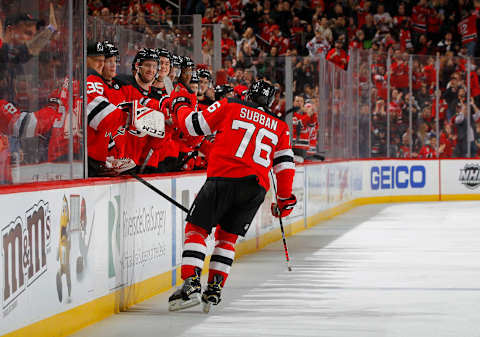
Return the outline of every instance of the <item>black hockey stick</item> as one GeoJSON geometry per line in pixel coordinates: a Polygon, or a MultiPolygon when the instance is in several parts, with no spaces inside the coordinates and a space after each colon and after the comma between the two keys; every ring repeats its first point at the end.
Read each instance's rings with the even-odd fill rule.
{"type": "Polygon", "coordinates": [[[274,189],[276,202],[276,210],[279,215],[279,220],[284,248],[288,271],[292,271],[292,269],[290,265],[290,261],[288,251],[284,229],[282,219],[280,215],[280,210],[278,206],[278,198],[276,186],[272,170],[270,170],[270,174],[272,178],[272,184],[274,189]]]}
{"type": "Polygon", "coordinates": [[[166,194],[161,191],[157,188],[133,172],[129,172],[130,175],[146,186],[172,203],[183,211],[187,213],[190,211],[184,206],[166,194]]]}

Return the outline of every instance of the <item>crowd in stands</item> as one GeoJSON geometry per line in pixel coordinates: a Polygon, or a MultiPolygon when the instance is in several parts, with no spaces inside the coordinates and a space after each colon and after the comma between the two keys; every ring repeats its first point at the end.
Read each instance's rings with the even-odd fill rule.
{"type": "MultiPolygon", "coordinates": [[[[284,56],[294,56],[294,92],[318,113],[318,58],[326,58],[346,71],[351,54],[358,53],[361,87],[373,89],[369,100],[362,99],[362,119],[371,118],[371,148],[362,150],[361,156],[383,157],[387,155],[386,146],[390,143],[390,156],[427,158],[437,156],[436,151],[432,151],[431,138],[436,138],[436,103],[438,94],[440,127],[438,155],[442,157],[465,157],[469,146],[472,157],[479,154],[479,116],[475,108],[480,105],[478,99],[470,107],[462,96],[468,89],[466,58],[471,56],[470,77],[470,97],[477,97],[480,92],[477,71],[480,60],[475,59],[480,53],[477,30],[480,25],[480,1],[415,0],[398,2],[384,1],[327,1],[321,0],[297,1],[228,1],[182,1],[183,15],[201,14],[203,18],[203,62],[211,67],[213,39],[212,28],[207,24],[221,23],[222,33],[221,47],[223,70],[216,75],[217,84],[237,84],[237,76],[242,73],[247,86],[253,77],[265,77],[284,88],[284,56]],[[387,113],[391,118],[390,141],[386,139],[387,113]],[[439,57],[439,88],[437,93],[435,61],[439,57]],[[471,112],[471,121],[467,124],[467,118],[458,116],[466,113],[471,112]],[[411,111],[413,131],[408,132],[411,111]],[[409,74],[412,79],[412,96],[409,90],[409,74]],[[411,74],[409,68],[410,54],[413,60],[411,74]],[[368,53],[373,54],[373,61],[369,64],[368,53]]],[[[154,23],[165,24],[169,13],[178,13],[175,8],[161,1],[147,0],[143,2],[121,1],[111,5],[89,0],[91,15],[110,15],[120,23],[118,15],[129,18],[139,14],[154,23]],[[158,13],[163,17],[159,22],[156,18],[158,13]]],[[[308,115],[302,106],[297,117],[308,115]]],[[[284,109],[284,101],[280,98],[279,110],[284,109]]],[[[329,110],[336,109],[329,103],[329,110]]],[[[363,145],[369,143],[364,139],[363,145]]]]}
{"type": "MultiPolygon", "coordinates": [[[[213,101],[217,85],[240,99],[255,78],[266,78],[278,88],[272,110],[280,116],[293,114],[294,146],[298,159],[314,159],[319,149],[326,152],[334,145],[334,135],[339,134],[339,123],[330,122],[346,111],[359,112],[359,129],[353,131],[360,135],[360,157],[397,157],[420,158],[478,156],[480,152],[480,58],[480,45],[477,33],[480,22],[480,1],[415,0],[399,2],[352,0],[271,1],[245,0],[183,0],[179,8],[163,0],[116,1],[106,0],[88,0],[88,15],[111,25],[123,26],[159,41],[167,41],[190,48],[192,43],[192,30],[187,28],[191,20],[177,15],[202,14],[202,63],[195,65],[194,69],[199,75],[201,70],[212,71],[213,45],[213,24],[221,24],[221,43],[222,69],[211,75],[213,79],[205,92],[213,101]],[[285,56],[290,56],[293,66],[293,107],[287,112],[285,106],[285,56]],[[356,82],[354,93],[358,95],[358,108],[346,107],[347,94],[337,82],[337,74],[356,82]],[[332,80],[324,77],[331,86],[327,101],[320,100],[321,69],[324,60],[328,60],[332,80]],[[319,125],[320,118],[326,125],[319,125]]],[[[38,18],[18,10],[14,1],[1,0],[0,88],[3,110],[34,113],[50,106],[57,114],[51,125],[62,116],[58,97],[64,89],[66,69],[65,22],[57,26],[55,15],[65,10],[64,2],[38,1],[38,18]],[[35,86],[24,67],[31,60],[37,68],[35,86]]],[[[65,159],[65,154],[51,150],[52,132],[39,127],[18,145],[20,134],[12,135],[10,130],[3,130],[0,149],[11,151],[10,159],[22,164],[65,159]],[[32,155],[28,145],[34,138],[37,143],[32,155]]],[[[77,104],[74,147],[78,149],[81,142],[81,104],[77,104]]],[[[81,99],[76,82],[73,103],[81,99]]],[[[135,48],[127,57],[132,58],[139,49],[135,48]]],[[[172,67],[177,61],[172,54],[170,60],[172,67]]],[[[66,144],[57,140],[57,149],[66,144]]],[[[61,124],[66,134],[66,124],[61,124]]]]}

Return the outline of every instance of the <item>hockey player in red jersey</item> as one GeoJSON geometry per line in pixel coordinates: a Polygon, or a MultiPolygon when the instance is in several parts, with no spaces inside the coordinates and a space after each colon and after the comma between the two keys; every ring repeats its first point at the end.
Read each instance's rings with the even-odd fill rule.
{"type": "MultiPolygon", "coordinates": [[[[111,163],[107,163],[108,153],[113,144],[113,139],[118,132],[122,133],[120,129],[125,125],[125,119],[124,112],[117,106],[126,99],[120,90],[121,87],[119,83],[113,80],[116,73],[116,59],[118,52],[114,45],[110,43],[97,42],[89,44],[87,51],[87,58],[88,74],[86,88],[87,92],[88,148],[88,154],[89,176],[95,176],[108,174],[112,174],[111,163]],[[107,67],[105,68],[105,60],[107,60],[107,67]],[[102,74],[106,76],[102,78],[102,74]]],[[[129,163],[124,170],[134,167],[129,163]]]]}
{"type": "Polygon", "coordinates": [[[279,212],[272,210],[273,215],[283,217],[290,214],[296,202],[296,198],[292,193],[292,185],[295,172],[294,160],[287,124],[268,111],[275,95],[275,88],[266,82],[258,81],[253,83],[248,91],[245,101],[225,98],[212,104],[204,111],[196,111],[189,106],[188,97],[177,97],[177,112],[181,129],[192,136],[203,136],[218,131],[207,170],[207,180],[196,197],[187,217],[181,273],[184,284],[169,297],[169,311],[180,310],[204,302],[204,312],[209,310],[211,304],[215,305],[220,302],[221,290],[228,276],[235,254],[234,246],[238,236],[245,235],[270,186],[268,174],[272,166],[277,178],[278,191],[277,200],[279,212]],[[207,288],[201,293],[200,275],[206,253],[205,240],[215,225],[215,245],[210,262],[207,288]]]}
{"type": "Polygon", "coordinates": [[[211,83],[212,77],[211,73],[208,70],[202,69],[197,72],[199,79],[199,87],[197,96],[198,102],[198,109],[203,111],[205,109],[214,102],[212,95],[215,95],[211,87],[211,83]]]}
{"type": "MultiPolygon", "coordinates": [[[[126,83],[122,87],[127,103],[136,101],[143,106],[162,112],[166,114],[165,104],[167,104],[168,96],[160,97],[154,93],[154,89],[152,85],[157,75],[159,64],[159,56],[156,50],[148,48],[144,48],[137,53],[132,63],[133,76],[126,76],[122,77],[122,81],[126,83]]],[[[165,155],[162,151],[158,151],[164,146],[165,138],[156,138],[141,132],[130,122],[124,137],[115,142],[117,147],[122,155],[120,156],[133,159],[139,169],[145,164],[146,169],[145,173],[152,173],[157,172],[158,163],[164,159],[165,155]]]]}

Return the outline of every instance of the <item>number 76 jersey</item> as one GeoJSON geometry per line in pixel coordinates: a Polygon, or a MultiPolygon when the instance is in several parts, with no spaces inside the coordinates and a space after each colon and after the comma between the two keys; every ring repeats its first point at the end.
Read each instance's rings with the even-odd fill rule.
{"type": "Polygon", "coordinates": [[[254,175],[258,177],[259,184],[269,190],[269,170],[273,167],[274,171],[279,179],[279,195],[290,196],[295,167],[293,153],[291,149],[289,129],[286,123],[253,102],[248,102],[230,98],[225,98],[215,102],[203,111],[195,111],[187,105],[180,107],[177,113],[180,126],[183,130],[193,136],[209,135],[217,131],[213,148],[208,160],[207,177],[238,178],[254,175]]]}

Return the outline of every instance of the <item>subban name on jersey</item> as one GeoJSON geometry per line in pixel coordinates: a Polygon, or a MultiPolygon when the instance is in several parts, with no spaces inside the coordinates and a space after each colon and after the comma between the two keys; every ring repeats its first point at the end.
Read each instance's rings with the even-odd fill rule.
{"type": "Polygon", "coordinates": [[[241,108],[240,111],[240,118],[253,121],[253,122],[257,122],[262,125],[275,131],[277,130],[278,121],[276,121],[269,117],[256,111],[250,110],[246,108],[241,108]]]}

